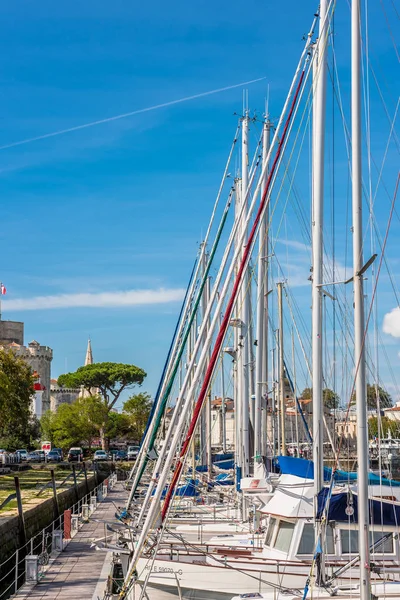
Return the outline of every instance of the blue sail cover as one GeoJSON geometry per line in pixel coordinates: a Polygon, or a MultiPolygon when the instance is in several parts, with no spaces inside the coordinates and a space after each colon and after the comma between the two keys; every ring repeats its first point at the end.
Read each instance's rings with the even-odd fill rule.
{"type": "MultiPolygon", "coordinates": [[[[224,453],[220,452],[212,455],[212,463],[219,468],[225,470],[234,468],[234,454],[231,452],[224,453]]],[[[207,465],[199,465],[195,467],[197,472],[205,472],[209,469],[207,465]]],[[[199,460],[199,455],[196,455],[196,460],[199,460]]]]}
{"type": "Polygon", "coordinates": [[[234,464],[234,459],[224,459],[226,460],[221,460],[214,462],[214,466],[218,467],[220,469],[225,470],[229,470],[234,469],[235,463],[234,464]]]}
{"type": "MultiPolygon", "coordinates": [[[[234,459],[225,459],[223,460],[213,461],[213,465],[218,468],[222,470],[229,470],[234,469],[234,459]]],[[[195,467],[195,468],[197,472],[207,472],[208,470],[208,466],[206,465],[199,465],[195,467]]],[[[190,467],[189,472],[191,472],[191,468],[190,467]]]]}
{"type": "Polygon", "coordinates": [[[234,485],[234,479],[227,473],[219,473],[215,478],[215,483],[218,485],[234,485]]]}
{"type": "MultiPolygon", "coordinates": [[[[276,459],[282,474],[289,474],[304,478],[314,479],[314,466],[312,461],[305,459],[287,456],[280,456],[276,459]]],[[[394,487],[400,487],[400,482],[398,481],[390,480],[372,473],[369,473],[368,482],[371,485],[380,485],[394,487]]],[[[334,482],[350,482],[357,481],[357,473],[338,470],[335,471],[334,478],[334,482]]],[[[324,466],[324,481],[330,481],[332,474],[332,469],[324,466]]]]}
{"type": "Polygon", "coordinates": [[[177,488],[175,494],[176,496],[187,497],[192,497],[199,496],[200,492],[198,491],[197,486],[200,483],[196,480],[191,479],[184,485],[177,488]]]}
{"type": "Polygon", "coordinates": [[[212,456],[212,462],[223,461],[227,460],[234,459],[234,455],[232,452],[228,452],[224,453],[220,452],[212,456]]]}
{"type": "MultiPolygon", "coordinates": [[[[332,521],[350,523],[358,523],[358,497],[354,494],[351,495],[351,503],[349,493],[345,492],[344,493],[334,494],[330,498],[327,517],[327,521],[332,521]],[[347,514],[350,505],[353,509],[353,514],[347,514]]],[[[400,522],[400,506],[394,504],[389,502],[376,500],[369,500],[369,523],[372,525],[391,525],[397,527],[400,522]]],[[[318,508],[317,517],[318,519],[322,517],[328,496],[330,492],[329,488],[325,488],[318,494],[318,508]]]]}
{"type": "MultiPolygon", "coordinates": [[[[277,456],[276,461],[282,474],[288,474],[296,476],[303,478],[312,479],[314,478],[314,466],[312,461],[306,459],[293,457],[289,456],[277,456]]],[[[324,466],[324,480],[327,481],[330,479],[330,474],[331,470],[324,466]]]]}
{"type": "MultiPolygon", "coordinates": [[[[175,496],[184,497],[196,497],[200,495],[200,493],[197,488],[200,482],[197,480],[190,479],[183,485],[178,487],[175,492],[175,496]]],[[[164,499],[166,495],[168,488],[166,485],[162,493],[162,498],[164,499]]],[[[155,490],[152,491],[152,497],[155,493],[155,490]]]]}

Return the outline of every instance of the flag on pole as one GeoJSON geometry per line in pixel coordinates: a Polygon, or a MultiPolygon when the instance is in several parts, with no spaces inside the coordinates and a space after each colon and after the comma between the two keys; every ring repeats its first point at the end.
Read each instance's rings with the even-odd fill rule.
{"type": "Polygon", "coordinates": [[[1,295],[5,295],[6,293],[6,288],[2,282],[0,285],[0,289],[1,295]]]}

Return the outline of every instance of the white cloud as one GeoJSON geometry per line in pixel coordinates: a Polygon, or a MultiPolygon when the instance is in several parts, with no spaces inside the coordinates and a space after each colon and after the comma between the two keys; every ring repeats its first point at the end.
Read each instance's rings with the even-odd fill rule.
{"type": "Polygon", "coordinates": [[[182,300],[185,294],[185,290],[180,288],[174,289],[168,289],[160,288],[155,290],[150,289],[92,293],[67,294],[63,294],[47,296],[38,296],[31,298],[27,298],[4,300],[2,303],[2,309],[13,311],[42,310],[47,309],[88,307],[94,308],[111,307],[120,307],[155,304],[163,304],[182,300]]]}
{"type": "Polygon", "coordinates": [[[311,245],[305,244],[305,243],[294,240],[276,239],[277,243],[283,244],[287,246],[287,247],[294,248],[294,249],[306,252],[311,252],[311,245]]]}
{"type": "Polygon", "coordinates": [[[390,312],[385,315],[383,321],[383,332],[397,338],[400,338],[400,307],[396,307],[390,312]]]}

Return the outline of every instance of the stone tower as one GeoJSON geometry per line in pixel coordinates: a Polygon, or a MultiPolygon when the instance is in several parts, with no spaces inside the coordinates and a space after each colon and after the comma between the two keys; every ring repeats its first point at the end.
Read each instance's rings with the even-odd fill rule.
{"type": "Polygon", "coordinates": [[[79,398],[81,394],[81,389],[67,388],[62,388],[58,386],[58,381],[52,378],[51,382],[50,393],[50,411],[56,412],[59,406],[64,403],[71,404],[79,398]]]}
{"type": "Polygon", "coordinates": [[[6,346],[10,344],[17,344],[22,346],[24,343],[24,322],[8,321],[0,320],[0,343],[2,346],[6,346]]]}
{"type": "Polygon", "coordinates": [[[27,347],[23,346],[17,346],[17,344],[13,344],[13,349],[17,355],[24,359],[31,367],[32,371],[36,371],[44,388],[42,398],[42,414],[50,409],[50,390],[51,368],[51,362],[53,357],[53,353],[52,349],[46,346],[41,346],[37,341],[33,340],[27,347]]]}

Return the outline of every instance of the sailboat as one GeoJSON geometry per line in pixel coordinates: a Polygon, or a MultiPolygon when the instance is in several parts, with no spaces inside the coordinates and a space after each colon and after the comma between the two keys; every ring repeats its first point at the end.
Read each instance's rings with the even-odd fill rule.
{"type": "MultiPolygon", "coordinates": [[[[167,442],[153,459],[156,463],[137,522],[139,526],[130,561],[125,564],[125,581],[120,598],[133,598],[133,587],[139,584],[140,594],[152,599],[173,596],[212,598],[229,598],[235,594],[263,594],[288,592],[294,597],[308,596],[308,582],[318,570],[315,586],[320,597],[332,594],[370,599],[373,579],[375,595],[382,595],[378,582],[385,571],[389,594],[398,594],[396,581],[400,581],[397,568],[400,560],[396,521],[400,504],[397,488],[389,483],[390,494],[369,486],[366,408],[363,276],[369,265],[362,260],[362,241],[360,131],[360,65],[359,0],[352,0],[352,142],[353,234],[355,333],[356,396],[358,417],[358,476],[356,484],[333,489],[333,477],[328,486],[324,488],[322,422],[321,331],[321,295],[323,287],[321,197],[323,193],[323,178],[324,74],[325,50],[331,2],[322,1],[319,14],[320,30],[318,41],[314,40],[315,17],[309,33],[279,122],[263,165],[263,169],[250,206],[246,206],[249,186],[245,178],[237,205],[237,225],[232,236],[235,251],[229,268],[224,265],[227,275],[212,321],[206,308],[204,323],[192,361],[177,401],[173,426],[167,442]],[[266,213],[276,169],[308,72],[318,59],[314,95],[316,107],[313,119],[315,131],[313,150],[321,164],[315,164],[314,182],[313,289],[313,419],[314,475],[312,479],[284,475],[280,477],[277,488],[260,511],[269,518],[262,548],[240,550],[208,541],[205,548],[175,536],[177,541],[164,543],[159,534],[163,528],[174,537],[166,525],[168,517],[174,509],[174,493],[184,466],[228,326],[240,327],[243,340],[243,323],[248,327],[248,309],[242,300],[241,322],[232,323],[232,310],[240,295],[240,287],[246,279],[249,260],[258,230],[266,213]],[[203,343],[205,331],[211,340],[234,269],[236,277],[213,348],[203,343]],[[370,526],[370,504],[373,499],[385,517],[370,526]],[[342,507],[341,524],[333,526],[330,509],[342,507]],[[260,188],[264,189],[256,216],[251,217],[260,188]],[[196,405],[191,405],[201,375],[202,382],[196,405]],[[374,552],[375,572],[371,568],[370,551],[374,552]],[[269,165],[275,147],[276,153],[269,169],[269,165]],[[152,544],[145,543],[152,534],[152,544]]],[[[249,476],[250,451],[248,444],[249,402],[243,402],[237,410],[237,479],[249,476]]],[[[250,385],[248,379],[242,377],[237,384],[241,394],[247,396],[250,385]]],[[[281,425],[282,454],[285,454],[284,418],[281,425]]],[[[261,463],[256,460],[262,477],[265,473],[261,463]]]]}

